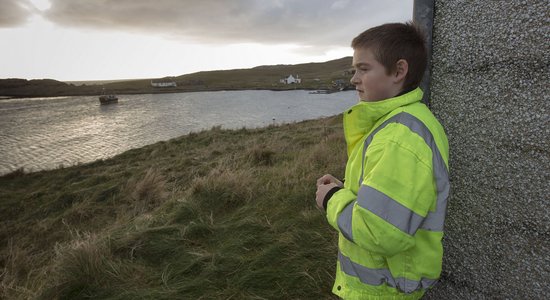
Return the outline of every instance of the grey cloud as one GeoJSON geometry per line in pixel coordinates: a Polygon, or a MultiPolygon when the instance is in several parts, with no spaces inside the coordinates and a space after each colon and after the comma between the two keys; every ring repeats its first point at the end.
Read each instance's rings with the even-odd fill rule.
{"type": "Polygon", "coordinates": [[[0,0],[0,28],[5,27],[15,27],[19,25],[24,24],[27,20],[36,10],[32,4],[27,0],[0,0]]]}
{"type": "Polygon", "coordinates": [[[350,39],[366,28],[388,21],[400,21],[411,19],[411,15],[403,15],[407,10],[399,8],[411,1],[395,0],[276,0],[272,1],[258,0],[192,0],[99,0],[95,1],[83,0],[51,0],[52,7],[43,15],[53,22],[67,26],[146,32],[175,38],[184,37],[202,42],[217,43],[241,43],[248,42],[280,44],[290,43],[308,46],[318,46],[325,47],[333,45],[348,46],[350,39]]]}

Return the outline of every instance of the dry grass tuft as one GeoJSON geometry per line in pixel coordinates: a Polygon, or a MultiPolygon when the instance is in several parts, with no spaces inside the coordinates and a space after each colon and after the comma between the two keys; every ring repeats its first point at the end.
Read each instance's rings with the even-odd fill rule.
{"type": "Polygon", "coordinates": [[[247,157],[250,162],[255,166],[270,166],[274,164],[275,162],[275,151],[268,149],[264,146],[260,146],[258,145],[249,150],[247,156],[247,157]]]}
{"type": "Polygon", "coordinates": [[[345,164],[346,157],[345,154],[345,141],[341,133],[330,133],[324,137],[323,141],[313,146],[310,153],[309,162],[317,168],[324,170],[330,170],[333,165],[340,167],[345,164]]]}
{"type": "Polygon", "coordinates": [[[25,281],[27,275],[33,268],[32,255],[25,249],[20,248],[14,243],[13,239],[9,239],[7,245],[7,249],[5,249],[6,253],[2,253],[2,258],[0,261],[3,265],[0,269],[0,299],[26,298],[30,298],[34,293],[26,287],[20,284],[25,281]]]}
{"type": "Polygon", "coordinates": [[[106,289],[116,281],[116,275],[117,271],[112,261],[113,257],[106,243],[97,234],[80,234],[76,233],[75,239],[69,242],[56,244],[54,251],[55,255],[53,259],[52,269],[50,275],[50,279],[49,286],[43,289],[40,297],[53,299],[60,298],[64,299],[75,298],[86,298],[86,295],[94,293],[97,288],[101,287],[106,289]]]}
{"type": "Polygon", "coordinates": [[[202,177],[196,178],[192,183],[188,191],[189,197],[193,199],[203,211],[210,211],[215,213],[226,212],[237,208],[249,203],[252,197],[252,193],[250,183],[253,179],[249,171],[243,170],[235,171],[221,167],[213,170],[207,175],[202,177]]]}
{"type": "Polygon", "coordinates": [[[11,179],[19,177],[21,177],[26,174],[25,168],[21,167],[9,173],[5,174],[1,176],[0,177],[2,177],[6,179],[11,179]]]}
{"type": "Polygon", "coordinates": [[[124,188],[123,194],[127,195],[128,198],[134,211],[134,215],[138,215],[147,211],[157,206],[165,200],[170,194],[167,190],[167,182],[163,175],[158,171],[152,168],[149,168],[143,177],[130,179],[124,188]]]}

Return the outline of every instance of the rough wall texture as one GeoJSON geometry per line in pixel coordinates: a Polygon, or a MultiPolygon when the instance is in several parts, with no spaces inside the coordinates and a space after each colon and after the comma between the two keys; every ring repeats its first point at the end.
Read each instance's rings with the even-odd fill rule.
{"type": "Polygon", "coordinates": [[[449,138],[451,153],[450,161],[452,190],[446,226],[444,267],[441,283],[427,294],[426,299],[550,299],[550,203],[550,103],[548,94],[550,66],[550,2],[546,0],[513,1],[479,0],[436,0],[434,12],[431,100],[431,107],[446,129],[449,138]]]}

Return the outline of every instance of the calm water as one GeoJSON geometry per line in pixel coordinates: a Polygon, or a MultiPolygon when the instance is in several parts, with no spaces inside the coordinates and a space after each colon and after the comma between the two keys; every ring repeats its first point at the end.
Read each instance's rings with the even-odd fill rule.
{"type": "Polygon", "coordinates": [[[224,128],[261,127],[275,123],[279,124],[310,119],[338,114],[356,102],[357,97],[354,91],[326,94],[310,94],[306,91],[296,91],[283,92],[263,91],[200,92],[196,93],[120,95],[118,104],[100,106],[97,97],[71,97],[0,100],[0,174],[4,174],[22,167],[29,171],[34,171],[89,162],[103,158],[111,157],[124,151],[220,125],[224,128]]]}

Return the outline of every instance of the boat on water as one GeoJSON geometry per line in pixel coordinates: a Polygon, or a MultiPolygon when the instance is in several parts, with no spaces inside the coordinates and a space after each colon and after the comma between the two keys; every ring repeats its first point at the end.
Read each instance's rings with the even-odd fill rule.
{"type": "Polygon", "coordinates": [[[329,94],[337,92],[337,90],[318,90],[314,91],[310,91],[309,94],[329,94]]]}
{"type": "Polygon", "coordinates": [[[118,102],[118,98],[117,96],[112,94],[107,94],[109,95],[101,95],[99,98],[100,104],[103,105],[107,104],[116,103],[118,102]]]}

